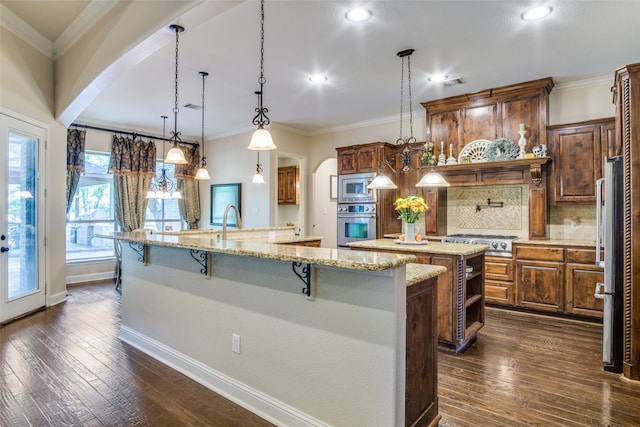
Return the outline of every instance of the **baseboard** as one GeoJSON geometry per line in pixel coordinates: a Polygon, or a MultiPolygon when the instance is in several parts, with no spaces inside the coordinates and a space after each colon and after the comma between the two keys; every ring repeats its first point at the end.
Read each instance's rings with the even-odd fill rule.
{"type": "Polygon", "coordinates": [[[67,276],[66,281],[67,284],[72,284],[88,282],[97,281],[102,281],[111,279],[115,279],[115,273],[111,270],[107,272],[90,273],[86,274],[82,274],[67,276]]]}
{"type": "Polygon", "coordinates": [[[123,341],[142,351],[246,409],[270,422],[280,426],[298,426],[303,427],[328,425],[300,411],[222,373],[169,347],[125,326],[121,326],[119,338],[123,341]]]}
{"type": "Polygon", "coordinates": [[[46,300],[46,305],[47,307],[54,306],[58,304],[66,301],[67,297],[67,290],[51,295],[47,295],[46,300]]]}

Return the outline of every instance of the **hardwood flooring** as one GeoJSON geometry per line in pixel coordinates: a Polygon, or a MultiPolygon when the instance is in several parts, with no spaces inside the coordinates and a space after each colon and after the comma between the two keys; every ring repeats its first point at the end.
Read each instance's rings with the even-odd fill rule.
{"type": "MultiPolygon", "coordinates": [[[[0,426],[268,426],[267,422],[119,340],[120,300],[112,282],[69,286],[69,301],[0,327],[0,426]]],[[[478,341],[463,356],[439,351],[438,395],[442,426],[640,426],[640,384],[624,380],[620,376],[602,371],[600,361],[601,325],[487,308],[487,325],[480,331],[478,341]]]]}

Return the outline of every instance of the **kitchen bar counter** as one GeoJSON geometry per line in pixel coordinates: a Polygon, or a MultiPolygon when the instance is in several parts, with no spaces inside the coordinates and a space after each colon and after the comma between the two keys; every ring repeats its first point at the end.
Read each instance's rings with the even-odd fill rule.
{"type": "Polygon", "coordinates": [[[234,240],[218,238],[218,231],[195,231],[181,233],[131,232],[102,236],[122,240],[122,313],[120,339],[147,353],[277,425],[435,425],[439,419],[437,401],[436,284],[446,269],[440,266],[413,265],[417,257],[411,254],[319,248],[281,244],[289,238],[278,231],[266,241],[244,229],[244,235],[228,233],[234,240]]]}
{"type": "Polygon", "coordinates": [[[425,253],[445,255],[454,255],[467,256],[482,253],[489,248],[487,245],[478,245],[455,243],[429,242],[421,244],[410,244],[398,243],[391,239],[380,239],[376,240],[369,240],[347,243],[350,248],[372,250],[385,250],[398,251],[406,253],[425,253]]]}

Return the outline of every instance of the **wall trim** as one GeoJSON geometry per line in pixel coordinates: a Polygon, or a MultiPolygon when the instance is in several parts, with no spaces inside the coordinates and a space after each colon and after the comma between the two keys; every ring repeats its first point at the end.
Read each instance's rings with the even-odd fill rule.
{"type": "Polygon", "coordinates": [[[51,307],[66,301],[67,299],[67,290],[51,295],[47,294],[46,297],[46,307],[51,307]]]}
{"type": "Polygon", "coordinates": [[[115,279],[115,272],[111,270],[107,272],[102,272],[82,274],[67,276],[66,281],[67,284],[73,284],[86,282],[99,281],[103,281],[111,279],[115,279]]]}
{"type": "Polygon", "coordinates": [[[194,359],[123,325],[120,328],[119,338],[126,343],[131,345],[219,394],[256,414],[270,422],[283,426],[328,426],[328,425],[296,409],[234,379],[194,359]]]}

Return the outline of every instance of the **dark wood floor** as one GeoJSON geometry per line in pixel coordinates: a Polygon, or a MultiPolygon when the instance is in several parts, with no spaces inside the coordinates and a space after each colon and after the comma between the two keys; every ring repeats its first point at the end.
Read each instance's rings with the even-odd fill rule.
{"type": "MultiPolygon", "coordinates": [[[[264,426],[270,424],[117,339],[120,316],[120,301],[112,283],[70,286],[68,302],[0,327],[0,426],[264,426]]],[[[507,426],[530,425],[559,426],[640,426],[640,384],[629,382],[617,375],[603,372],[600,362],[601,325],[488,309],[486,327],[480,331],[478,342],[462,356],[439,351],[439,400],[442,426],[507,426]]]]}

